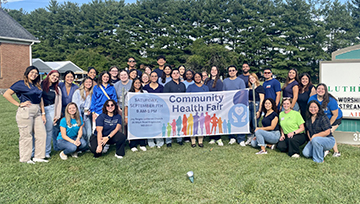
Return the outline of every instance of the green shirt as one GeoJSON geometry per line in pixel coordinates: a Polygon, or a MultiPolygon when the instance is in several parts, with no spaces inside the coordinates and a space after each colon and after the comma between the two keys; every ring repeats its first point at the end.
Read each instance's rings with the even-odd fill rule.
{"type": "Polygon", "coordinates": [[[296,111],[292,110],[290,112],[286,114],[284,111],[281,112],[279,117],[280,123],[280,125],[285,135],[286,134],[296,131],[298,128],[299,130],[300,125],[305,123],[300,113],[296,111]]]}

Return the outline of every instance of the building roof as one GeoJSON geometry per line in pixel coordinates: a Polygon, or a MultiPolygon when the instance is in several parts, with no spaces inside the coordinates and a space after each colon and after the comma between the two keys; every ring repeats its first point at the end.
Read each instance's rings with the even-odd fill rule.
{"type": "Polygon", "coordinates": [[[0,7],[0,40],[5,40],[23,42],[35,42],[39,43],[40,41],[29,32],[17,22],[6,12],[2,9],[0,7]]]}
{"type": "Polygon", "coordinates": [[[37,67],[38,68],[40,72],[49,72],[52,70],[56,70],[60,72],[58,73],[64,73],[69,70],[73,71],[75,73],[84,74],[88,73],[87,72],[83,70],[72,62],[70,61],[65,61],[49,62],[45,62],[40,59],[37,58],[32,60],[33,65],[37,67]]]}

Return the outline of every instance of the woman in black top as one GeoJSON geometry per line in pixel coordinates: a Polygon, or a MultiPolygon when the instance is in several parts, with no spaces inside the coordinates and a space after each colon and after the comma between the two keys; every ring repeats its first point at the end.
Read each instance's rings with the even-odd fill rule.
{"type": "Polygon", "coordinates": [[[310,141],[303,150],[303,155],[308,158],[312,157],[314,162],[320,163],[324,161],[324,151],[332,149],[335,144],[335,140],[331,132],[331,127],[330,122],[328,118],[324,113],[320,104],[314,100],[309,103],[307,111],[307,119],[305,124],[307,131],[307,135],[310,141]]]}
{"type": "Polygon", "coordinates": [[[304,73],[300,75],[300,81],[299,88],[298,101],[297,101],[299,105],[302,117],[305,119],[306,117],[306,111],[307,103],[310,97],[311,96],[316,94],[316,90],[311,81],[310,75],[306,73],[304,73]]]}
{"type": "Polygon", "coordinates": [[[265,114],[262,121],[262,127],[259,127],[255,129],[255,136],[253,140],[251,141],[251,145],[254,147],[260,146],[261,149],[262,150],[255,154],[267,154],[267,152],[265,148],[266,146],[265,142],[273,144],[276,144],[279,140],[280,136],[279,125],[278,123],[279,119],[277,112],[277,108],[274,100],[270,98],[266,98],[262,104],[262,110],[265,114]]]}

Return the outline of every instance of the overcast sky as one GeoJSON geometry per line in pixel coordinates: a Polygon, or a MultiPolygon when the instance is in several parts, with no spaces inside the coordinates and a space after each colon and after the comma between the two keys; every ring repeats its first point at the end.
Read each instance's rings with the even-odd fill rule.
{"type": "MultiPolygon", "coordinates": [[[[48,5],[49,1],[50,0],[8,0],[6,4],[2,4],[4,5],[2,7],[6,9],[15,9],[20,10],[18,9],[23,8],[25,11],[30,12],[38,8],[44,8],[48,5]]],[[[58,0],[59,3],[61,3],[65,1],[68,1],[80,4],[91,2],[91,0],[58,0]]],[[[136,0],[125,0],[125,3],[132,3],[136,2],[136,0]]],[[[338,0],[341,2],[345,2],[348,0],[338,0]]],[[[3,1],[5,0],[1,0],[3,1]]]]}

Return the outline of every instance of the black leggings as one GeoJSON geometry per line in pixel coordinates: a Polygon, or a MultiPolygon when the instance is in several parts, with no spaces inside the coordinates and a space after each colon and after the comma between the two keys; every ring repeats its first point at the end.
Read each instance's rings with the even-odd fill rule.
{"type": "MultiPolygon", "coordinates": [[[[118,132],[106,143],[109,144],[116,144],[116,154],[119,156],[124,156],[125,154],[125,145],[126,137],[123,133],[119,132],[118,132]]],[[[98,144],[97,137],[96,135],[92,135],[90,139],[90,146],[91,144],[90,150],[94,155],[94,157],[99,157],[103,154],[101,153],[96,153],[96,151],[98,144]]]]}
{"type": "Polygon", "coordinates": [[[279,141],[277,145],[277,148],[282,152],[288,152],[288,155],[291,156],[294,154],[300,154],[300,146],[304,144],[305,144],[308,139],[304,133],[300,133],[293,136],[293,138],[288,138],[286,134],[285,137],[286,138],[282,141],[279,141]]]}

